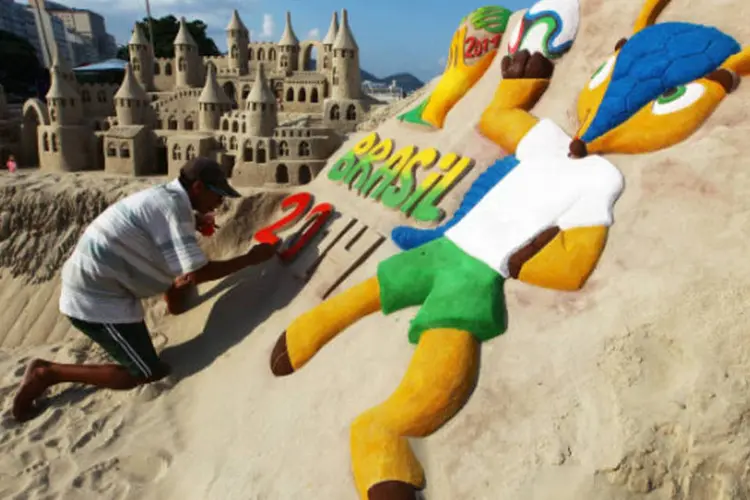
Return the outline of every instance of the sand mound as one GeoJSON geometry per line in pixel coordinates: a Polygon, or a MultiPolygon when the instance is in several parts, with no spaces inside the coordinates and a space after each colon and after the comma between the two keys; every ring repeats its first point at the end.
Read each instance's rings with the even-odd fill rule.
{"type": "MultiPolygon", "coordinates": [[[[750,86],[746,80],[690,140],[656,154],[611,157],[626,178],[626,190],[617,206],[607,249],[591,280],[581,292],[561,293],[509,282],[506,287],[510,324],[507,334],[482,346],[482,369],[478,386],[466,407],[440,431],[414,445],[428,475],[427,499],[740,500],[750,498],[750,336],[745,321],[750,292],[750,270],[743,247],[750,227],[750,177],[746,172],[750,123],[750,86]]],[[[414,349],[406,342],[406,329],[414,311],[371,316],[351,327],[292,377],[274,378],[267,367],[271,347],[292,319],[320,301],[315,274],[308,284],[295,277],[300,267],[271,263],[202,288],[194,309],[179,317],[165,317],[158,299],[151,304],[148,321],[163,357],[175,367],[175,375],[161,384],[130,393],[95,392],[63,387],[53,391],[47,411],[33,422],[19,427],[4,412],[0,425],[0,497],[206,499],[353,498],[348,446],[350,422],[361,412],[387,397],[402,377],[414,349]]],[[[7,226],[20,229],[44,257],[27,254],[20,235],[4,234],[2,262],[7,271],[0,282],[1,328],[9,317],[12,328],[0,336],[0,399],[6,409],[26,359],[39,355],[62,361],[99,361],[101,355],[82,340],[65,341],[69,328],[56,313],[56,277],[35,286],[24,283],[36,264],[42,276],[52,276],[61,257],[47,256],[117,194],[91,174],[74,178],[93,193],[90,207],[61,179],[1,177],[0,188],[7,226]],[[26,201],[25,214],[50,214],[39,232],[6,207],[24,206],[25,195],[59,204],[73,222],[55,224],[56,213],[41,202],[26,201]],[[4,255],[11,247],[19,257],[4,255]]],[[[573,131],[577,93],[622,35],[626,37],[641,5],[581,0],[582,25],[572,51],[558,64],[552,85],[534,111],[573,131]]],[[[406,128],[392,117],[380,123],[377,134],[403,145],[432,146],[476,159],[476,166],[440,204],[450,213],[475,177],[496,158],[498,150],[475,133],[472,126],[493,95],[500,73],[498,57],[483,78],[452,111],[442,132],[430,133],[406,128]]],[[[363,237],[373,231],[385,235],[406,218],[328,179],[325,172],[307,188],[343,214],[316,248],[321,249],[351,223],[356,228],[331,247],[326,273],[342,273],[363,237]]],[[[272,212],[283,192],[252,196],[231,207],[219,218],[222,229],[205,247],[215,257],[244,251],[247,239],[272,212]]],[[[738,21],[748,14],[744,1],[673,0],[660,19],[700,22],[720,27],[742,42],[750,43],[750,28],[738,21]]],[[[387,240],[343,282],[339,290],[372,275],[378,261],[397,250],[387,240]]],[[[349,150],[364,134],[355,134],[339,153],[349,150]]]]}

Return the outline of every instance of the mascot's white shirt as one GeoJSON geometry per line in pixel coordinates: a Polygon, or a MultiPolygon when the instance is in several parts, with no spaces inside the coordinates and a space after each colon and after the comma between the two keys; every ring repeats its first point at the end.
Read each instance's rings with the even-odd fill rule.
{"type": "Polygon", "coordinates": [[[486,263],[504,277],[508,277],[508,259],[540,233],[554,225],[563,230],[577,227],[610,226],[613,222],[613,207],[624,186],[624,179],[618,169],[603,157],[595,154],[576,160],[568,157],[570,137],[552,121],[545,119],[537,123],[519,143],[516,153],[519,164],[494,186],[464,218],[446,232],[445,236],[468,254],[486,263]]]}

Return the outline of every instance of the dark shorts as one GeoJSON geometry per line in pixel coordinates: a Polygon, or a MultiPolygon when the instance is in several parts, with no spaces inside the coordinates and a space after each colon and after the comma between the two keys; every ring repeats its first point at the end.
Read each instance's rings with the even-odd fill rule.
{"type": "Polygon", "coordinates": [[[145,322],[112,324],[92,323],[68,317],[72,324],[79,330],[104,349],[112,359],[127,369],[131,375],[141,378],[150,378],[161,375],[164,370],[163,365],[158,356],[153,345],[150,334],[145,322]]]}
{"type": "Polygon", "coordinates": [[[480,342],[486,341],[503,333],[506,326],[506,311],[504,297],[504,278],[486,264],[468,255],[447,238],[441,237],[428,243],[393,256],[379,264],[377,275],[380,288],[382,312],[386,314],[411,306],[422,305],[409,327],[409,341],[416,344],[424,331],[431,329],[452,328],[469,332],[480,342]]]}

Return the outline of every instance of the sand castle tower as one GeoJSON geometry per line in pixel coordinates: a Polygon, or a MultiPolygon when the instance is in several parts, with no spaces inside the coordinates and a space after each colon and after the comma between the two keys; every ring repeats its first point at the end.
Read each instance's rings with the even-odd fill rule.
{"type": "Polygon", "coordinates": [[[277,104],[276,99],[268,84],[265,74],[264,66],[261,62],[258,66],[256,77],[251,90],[246,99],[246,107],[248,122],[248,135],[262,137],[272,137],[277,124],[277,104]]]}
{"type": "Polygon", "coordinates": [[[50,125],[39,126],[40,138],[40,164],[45,170],[61,171],[73,171],[86,170],[90,162],[90,128],[82,125],[83,119],[83,111],[80,97],[78,93],[68,82],[64,68],[54,64],[50,70],[51,82],[49,90],[46,96],[50,120],[50,125]]]}
{"type": "Polygon", "coordinates": [[[291,15],[288,10],[286,13],[286,21],[284,31],[278,45],[280,54],[278,60],[278,69],[281,71],[297,71],[299,59],[299,41],[292,27],[291,15]]]}
{"type": "Polygon", "coordinates": [[[193,87],[200,85],[201,76],[200,71],[202,63],[197,44],[190,33],[187,26],[186,20],[183,16],[180,20],[179,30],[173,43],[175,52],[176,70],[175,86],[178,88],[193,87]]]}
{"type": "Polygon", "coordinates": [[[332,68],[333,44],[337,35],[339,27],[338,20],[338,15],[336,11],[332,15],[331,22],[327,33],[322,42],[323,46],[323,59],[320,68],[329,75],[332,68]]]}
{"type": "Polygon", "coordinates": [[[70,85],[65,77],[65,73],[63,69],[57,65],[53,65],[50,70],[50,87],[46,97],[51,124],[60,126],[71,125],[80,125],[83,116],[79,93],[70,85]]]}
{"type": "Polygon", "coordinates": [[[236,70],[241,75],[246,75],[248,72],[248,54],[249,34],[248,30],[240,18],[237,10],[233,10],[232,16],[226,29],[227,35],[227,46],[229,50],[228,67],[231,70],[236,70]]]}
{"type": "Polygon", "coordinates": [[[114,98],[118,125],[126,126],[131,125],[144,125],[147,121],[146,113],[150,108],[149,106],[150,98],[133,75],[134,71],[129,62],[126,66],[124,78],[119,90],[115,93],[114,98]]]}
{"type": "Polygon", "coordinates": [[[199,129],[203,131],[211,131],[218,130],[221,115],[231,109],[232,103],[218,83],[216,76],[216,69],[213,63],[207,63],[207,76],[205,84],[199,98],[199,129]]]}
{"type": "Polygon", "coordinates": [[[332,86],[332,99],[359,99],[361,95],[361,81],[358,46],[355,40],[348,23],[348,12],[343,8],[341,19],[341,25],[332,46],[333,53],[332,86]]]}
{"type": "Polygon", "coordinates": [[[135,76],[138,81],[143,88],[148,91],[154,89],[154,59],[150,44],[137,23],[136,23],[130,40],[128,44],[130,65],[135,76]]]}
{"type": "Polygon", "coordinates": [[[60,78],[78,94],[80,87],[70,64],[67,59],[61,57],[56,45],[52,45],[53,59],[52,65],[49,70],[51,71],[56,68],[57,73],[60,78]]]}

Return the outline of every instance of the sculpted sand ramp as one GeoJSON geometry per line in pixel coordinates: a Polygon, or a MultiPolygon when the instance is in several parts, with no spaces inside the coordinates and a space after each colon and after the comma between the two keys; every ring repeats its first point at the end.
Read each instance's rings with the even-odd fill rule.
{"type": "MultiPolygon", "coordinates": [[[[587,284],[578,292],[549,291],[511,280],[505,286],[509,323],[507,333],[481,346],[481,374],[472,397],[457,416],[414,448],[427,476],[426,497],[437,500],[461,498],[578,499],[740,499],[748,497],[749,340],[745,313],[750,293],[750,267],[744,264],[744,241],[750,225],[750,178],[745,172],[750,92],[746,79],[687,140],[656,153],[609,156],[625,178],[625,189],[616,206],[606,248],[587,284]]],[[[414,310],[372,315],[354,324],[293,375],[276,379],[269,370],[268,357],[278,337],[296,317],[316,306],[346,265],[347,253],[340,249],[305,285],[294,276],[306,272],[320,241],[290,266],[274,264],[202,290],[206,300],[178,318],[149,318],[168,344],[164,352],[178,372],[167,392],[153,387],[138,394],[76,393],[25,428],[3,419],[1,487],[5,497],[23,493],[81,498],[353,498],[356,488],[350,472],[349,437],[351,422],[365,410],[388,397],[404,375],[414,350],[405,337],[414,310]]],[[[572,50],[557,63],[550,85],[531,113],[554,120],[569,134],[577,132],[576,97],[622,37],[630,36],[642,6],[580,0],[581,23],[572,50]]],[[[391,138],[397,148],[409,145],[474,159],[474,165],[438,206],[452,213],[473,180],[502,152],[473,129],[500,82],[502,49],[480,80],[450,111],[441,130],[424,131],[391,119],[378,129],[379,139],[391,138]]],[[[355,195],[325,171],[310,187],[318,202],[331,202],[342,215],[338,221],[386,236],[400,223],[423,224],[378,202],[355,195]]],[[[681,21],[714,25],[743,44],[750,41],[750,30],[738,21],[749,13],[739,0],[714,3],[672,0],[658,22],[681,21]]],[[[24,356],[58,347],[61,358],[89,351],[60,341],[49,346],[4,348],[3,402],[6,406],[24,356]]],[[[330,295],[338,293],[374,274],[378,262],[398,251],[388,239],[330,295]]],[[[211,250],[217,254],[240,251],[238,233],[211,250]]],[[[361,134],[346,143],[329,168],[366,135],[361,134]]],[[[520,16],[511,17],[509,34],[520,16]]]]}

